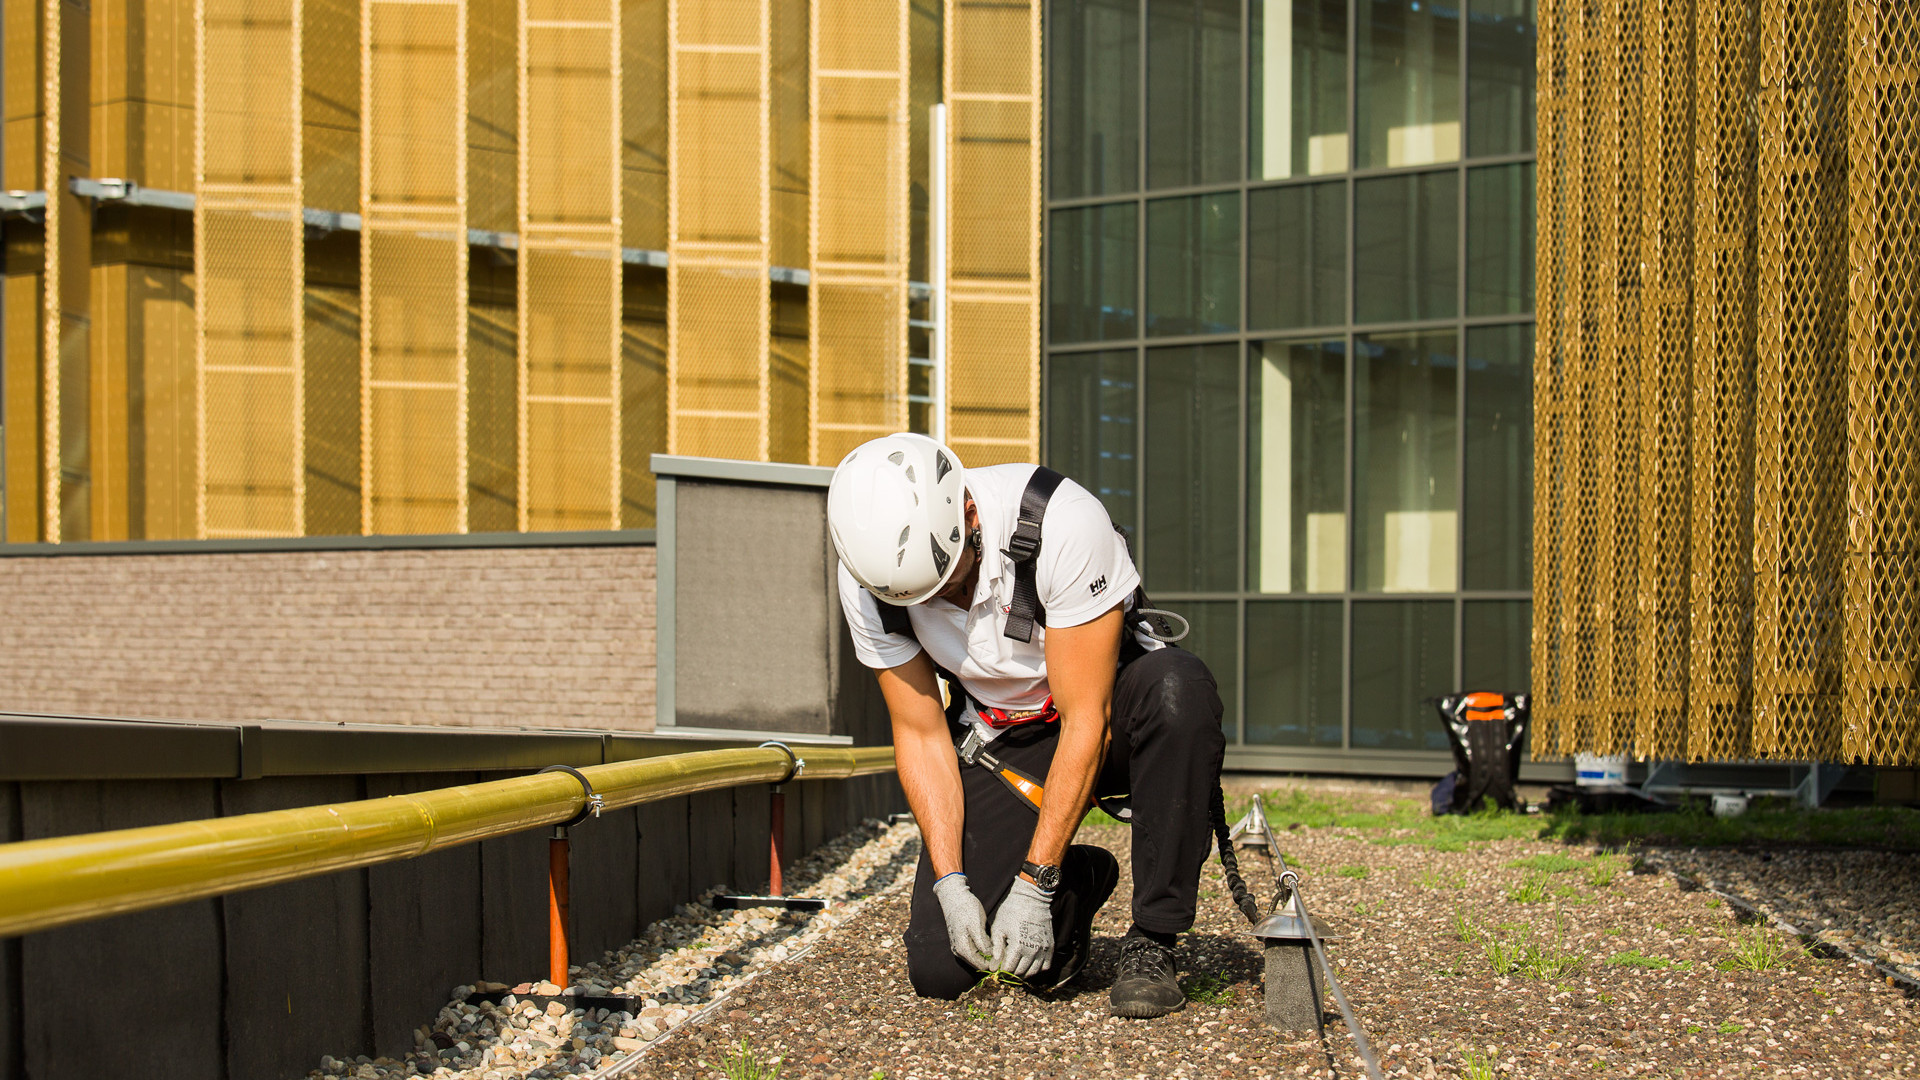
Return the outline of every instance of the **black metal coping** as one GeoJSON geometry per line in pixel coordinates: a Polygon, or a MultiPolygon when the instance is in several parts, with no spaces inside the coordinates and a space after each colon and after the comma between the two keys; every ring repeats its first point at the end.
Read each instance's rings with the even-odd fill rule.
{"type": "Polygon", "coordinates": [[[356,536],[319,536],[266,538],[85,541],[54,543],[0,543],[0,557],[94,556],[211,554],[460,549],[649,546],[656,544],[656,529],[600,530],[356,536]]]}
{"type": "Polygon", "coordinates": [[[528,728],[496,729],[275,720],[210,722],[0,712],[0,781],[237,778],[458,771],[516,771],[561,764],[578,767],[709,749],[752,747],[772,738],[796,745],[851,745],[848,737],[795,733],[668,728],[651,733],[528,728]]]}

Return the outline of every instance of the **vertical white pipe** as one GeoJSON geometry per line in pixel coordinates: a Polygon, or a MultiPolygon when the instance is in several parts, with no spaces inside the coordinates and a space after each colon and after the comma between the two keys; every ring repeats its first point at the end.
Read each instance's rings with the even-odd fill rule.
{"type": "Polygon", "coordinates": [[[947,109],[944,103],[931,106],[931,131],[929,272],[930,282],[929,318],[933,325],[930,337],[930,430],[933,438],[946,443],[948,324],[947,314],[948,230],[947,155],[947,109]]]}

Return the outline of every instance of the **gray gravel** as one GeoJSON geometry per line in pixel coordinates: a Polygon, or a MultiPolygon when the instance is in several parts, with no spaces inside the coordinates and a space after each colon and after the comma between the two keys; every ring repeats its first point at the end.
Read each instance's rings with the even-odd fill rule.
{"type": "Polygon", "coordinates": [[[1911,979],[1920,979],[1920,854],[1907,852],[1774,850],[1754,852],[1707,849],[1661,850],[1652,856],[1660,864],[1747,901],[1820,940],[1851,954],[1866,956],[1911,979]]]}
{"type": "MultiPolygon", "coordinates": [[[[1306,865],[1307,897],[1343,938],[1333,947],[1341,979],[1390,1076],[1465,1078],[1487,1063],[1496,1077],[1638,1076],[1843,1077],[1920,1076],[1920,1010],[1868,968],[1800,953],[1785,933],[1740,924],[1730,907],[1707,892],[1682,890],[1668,875],[1628,873],[1626,859],[1529,839],[1500,839],[1457,851],[1376,842],[1407,839],[1379,830],[1328,828],[1289,831],[1282,846],[1306,865]],[[1562,964],[1542,977],[1496,973],[1489,952],[1528,945],[1562,964]],[[1725,970],[1720,966],[1759,944],[1779,955],[1764,971],[1725,970]],[[1539,856],[1558,856],[1572,864],[1558,873],[1512,864],[1539,856]]],[[[1262,1024],[1261,956],[1227,902],[1217,867],[1210,865],[1200,922],[1180,946],[1180,972],[1192,1003],[1181,1012],[1148,1022],[1108,1018],[1105,998],[1127,912],[1118,902],[1102,912],[1090,968],[1073,987],[1048,998],[986,984],[955,1003],[916,999],[907,985],[899,939],[908,913],[905,895],[877,897],[860,923],[738,991],[709,1018],[662,1039],[631,1072],[638,1077],[721,1077],[744,1041],[756,1061],[779,1064],[783,1080],[943,1080],[950,1077],[1130,1078],[1328,1076],[1362,1076],[1337,1015],[1328,1017],[1328,1041],[1284,1038],[1262,1024]]],[[[1111,826],[1083,829],[1082,840],[1107,845],[1127,864],[1128,831],[1111,826]]],[[[1244,860],[1258,890],[1272,883],[1261,859],[1244,860]]]]}

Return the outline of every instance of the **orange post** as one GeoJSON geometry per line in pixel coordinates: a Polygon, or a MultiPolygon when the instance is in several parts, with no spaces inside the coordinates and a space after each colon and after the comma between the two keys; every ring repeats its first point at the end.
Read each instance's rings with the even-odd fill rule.
{"type": "Polygon", "coordinates": [[[784,792],[776,786],[770,795],[770,868],[769,895],[777,897],[783,895],[783,870],[784,792]]]}
{"type": "Polygon", "coordinates": [[[559,826],[549,842],[549,915],[550,981],[563,989],[569,985],[569,953],[568,938],[569,916],[569,842],[566,829],[559,826]]]}

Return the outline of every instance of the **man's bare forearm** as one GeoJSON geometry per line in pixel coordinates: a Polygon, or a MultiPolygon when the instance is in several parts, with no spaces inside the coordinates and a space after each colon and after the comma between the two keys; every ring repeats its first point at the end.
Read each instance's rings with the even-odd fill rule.
{"type": "Polygon", "coordinates": [[[963,870],[961,837],[964,823],[964,800],[957,759],[952,746],[944,738],[931,740],[901,732],[896,725],[895,744],[898,775],[909,805],[922,834],[936,877],[963,870]]]}
{"type": "Polygon", "coordinates": [[[1062,716],[1059,740],[1045,783],[1045,793],[1034,835],[1029,848],[1028,860],[1045,865],[1059,865],[1078,828],[1092,797],[1099,770],[1105,758],[1109,739],[1109,719],[1104,709],[1097,716],[1062,716]]]}

